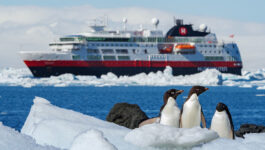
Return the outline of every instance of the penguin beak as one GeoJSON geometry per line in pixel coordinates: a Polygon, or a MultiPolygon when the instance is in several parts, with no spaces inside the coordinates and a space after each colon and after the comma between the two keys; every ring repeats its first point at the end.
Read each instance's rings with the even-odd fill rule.
{"type": "Polygon", "coordinates": [[[178,93],[180,94],[184,92],[184,90],[179,90],[178,93]]]}
{"type": "Polygon", "coordinates": [[[209,89],[210,88],[205,88],[205,91],[209,89]]]}

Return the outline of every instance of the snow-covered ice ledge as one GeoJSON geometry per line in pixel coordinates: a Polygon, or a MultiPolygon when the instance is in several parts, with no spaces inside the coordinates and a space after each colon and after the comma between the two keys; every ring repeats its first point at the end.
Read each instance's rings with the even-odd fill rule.
{"type": "Polygon", "coordinates": [[[231,140],[219,138],[216,133],[207,129],[196,128],[188,129],[180,129],[158,124],[147,125],[133,130],[124,127],[73,111],[57,107],[49,103],[49,101],[39,97],[36,97],[28,117],[21,131],[21,132],[35,139],[38,144],[43,145],[50,145],[60,149],[81,150],[89,149],[98,150],[114,150],[119,149],[119,150],[160,149],[194,149],[198,150],[203,149],[207,150],[210,149],[227,149],[225,150],[234,149],[265,149],[265,134],[253,134],[245,135],[246,139],[241,139],[231,140]]]}

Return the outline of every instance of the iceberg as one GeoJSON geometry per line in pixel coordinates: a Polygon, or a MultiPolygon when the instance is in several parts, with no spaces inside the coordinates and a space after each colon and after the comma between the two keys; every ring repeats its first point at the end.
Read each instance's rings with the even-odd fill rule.
{"type": "Polygon", "coordinates": [[[29,87],[36,86],[53,86],[57,87],[72,86],[131,86],[129,85],[138,86],[159,86],[182,85],[195,85],[195,84],[216,86],[222,84],[222,74],[218,71],[214,69],[209,69],[197,74],[182,76],[183,75],[177,76],[172,76],[172,67],[166,67],[164,71],[159,71],[155,73],[152,72],[148,74],[142,73],[132,76],[122,76],[118,77],[112,73],[107,73],[106,75],[102,75],[99,79],[94,76],[79,76],[81,75],[76,76],[71,74],[65,74],[58,76],[54,76],[47,78],[37,78],[33,77],[29,70],[26,68],[19,69],[11,68],[5,68],[0,70],[0,85],[17,86],[29,87]]]}
{"type": "Polygon", "coordinates": [[[48,100],[38,97],[36,97],[27,119],[20,133],[22,133],[35,139],[38,144],[43,145],[50,145],[57,148],[74,150],[81,149],[92,143],[95,149],[104,149],[108,150],[125,149],[133,150],[146,149],[157,149],[158,146],[164,148],[166,144],[172,148],[181,147],[190,148],[214,140],[219,136],[214,132],[207,129],[196,128],[190,129],[179,129],[158,124],[144,126],[133,130],[105,121],[73,111],[57,107],[51,104],[48,100]],[[145,145],[140,143],[146,141],[145,145]],[[151,136],[153,138],[147,138],[151,136]]]}
{"type": "Polygon", "coordinates": [[[176,128],[159,124],[157,123],[143,126],[132,130],[118,125],[89,116],[74,111],[61,108],[53,105],[46,99],[39,97],[35,97],[32,107],[20,134],[27,138],[34,139],[36,143],[47,149],[47,145],[49,145],[51,149],[58,149],[81,150],[88,148],[92,148],[96,150],[112,150],[123,149],[134,150],[149,149],[147,150],[180,149],[209,150],[211,149],[242,150],[252,150],[250,149],[263,150],[265,147],[265,133],[257,134],[249,134],[245,135],[245,139],[237,138],[234,140],[219,138],[218,137],[217,133],[208,129],[197,127],[189,129],[176,128]]]}
{"type": "Polygon", "coordinates": [[[132,76],[122,76],[118,77],[112,73],[108,73],[98,78],[94,76],[77,76],[70,74],[65,74],[58,76],[54,76],[46,78],[37,78],[33,77],[30,71],[26,68],[14,69],[16,68],[8,68],[0,69],[0,85],[15,86],[22,86],[28,88],[35,86],[52,86],[56,87],[77,86],[96,86],[100,87],[105,86],[166,86],[185,85],[189,86],[193,85],[216,86],[222,85],[225,86],[236,86],[244,88],[249,88],[254,87],[258,89],[264,89],[265,83],[265,69],[261,69],[254,72],[243,71],[242,76],[221,73],[217,70],[213,69],[207,69],[204,71],[196,74],[181,76],[183,75],[176,76],[172,76],[172,67],[166,67],[164,71],[159,71],[155,73],[152,72],[148,74],[142,73],[132,76]]]}

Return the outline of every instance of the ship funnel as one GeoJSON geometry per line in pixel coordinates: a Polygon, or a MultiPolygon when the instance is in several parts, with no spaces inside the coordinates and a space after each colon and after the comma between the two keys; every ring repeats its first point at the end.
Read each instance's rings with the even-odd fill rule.
{"type": "Polygon", "coordinates": [[[176,19],[176,25],[178,26],[183,25],[183,20],[181,19],[176,19]]]}

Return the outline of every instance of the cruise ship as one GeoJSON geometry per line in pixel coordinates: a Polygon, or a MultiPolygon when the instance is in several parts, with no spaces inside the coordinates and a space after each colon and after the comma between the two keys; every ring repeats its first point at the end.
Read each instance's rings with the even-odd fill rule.
{"type": "Polygon", "coordinates": [[[130,76],[135,74],[162,71],[168,66],[172,67],[173,75],[184,75],[197,73],[209,68],[214,68],[223,73],[228,73],[241,75],[242,63],[240,53],[237,44],[233,42],[228,42],[218,41],[215,34],[210,32],[205,24],[201,24],[196,31],[191,24],[184,24],[182,19],[175,19],[173,27],[165,34],[158,29],[159,20],[155,18],[152,19],[153,29],[145,29],[141,28],[137,30],[126,30],[127,18],[123,19],[124,27],[120,30],[108,30],[105,25],[101,25],[95,24],[90,26],[90,30],[86,32],[77,34],[60,37],[57,41],[49,44],[50,51],[21,51],[20,54],[24,62],[35,77],[42,77],[57,76],[62,74],[69,73],[76,75],[93,75],[99,77],[103,74],[111,72],[119,76],[126,75],[130,76]]]}

